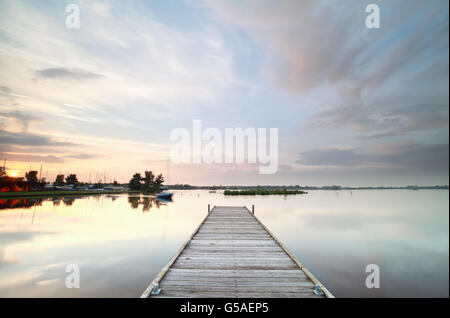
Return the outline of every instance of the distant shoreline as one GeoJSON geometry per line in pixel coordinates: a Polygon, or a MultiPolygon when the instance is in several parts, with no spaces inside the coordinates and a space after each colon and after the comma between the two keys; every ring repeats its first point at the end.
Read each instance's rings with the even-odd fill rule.
{"type": "MultiPolygon", "coordinates": [[[[350,191],[355,190],[441,190],[448,190],[450,186],[416,186],[394,187],[355,187],[325,186],[321,187],[307,186],[212,186],[170,185],[166,187],[171,190],[225,190],[225,195],[254,195],[259,194],[263,195],[276,194],[307,194],[306,190],[340,191],[343,190],[350,191]]],[[[139,194],[143,191],[131,190],[116,191],[110,190],[106,191],[88,190],[79,191],[69,190],[62,190],[60,191],[38,191],[16,192],[0,192],[0,199],[31,197],[51,197],[74,196],[82,196],[108,194],[139,194]]]]}
{"type": "Polygon", "coordinates": [[[168,189],[173,190],[241,190],[239,191],[247,190],[256,191],[254,190],[277,191],[283,191],[287,190],[291,191],[316,190],[332,190],[336,191],[341,190],[448,190],[450,186],[446,185],[426,186],[415,186],[415,185],[392,187],[383,186],[373,187],[358,187],[336,186],[337,185],[329,186],[272,186],[268,185],[262,186],[193,186],[185,184],[186,185],[167,185],[168,189]]]}

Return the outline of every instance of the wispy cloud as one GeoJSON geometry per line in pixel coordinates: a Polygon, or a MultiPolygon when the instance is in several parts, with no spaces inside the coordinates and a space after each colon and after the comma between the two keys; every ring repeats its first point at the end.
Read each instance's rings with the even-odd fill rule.
{"type": "Polygon", "coordinates": [[[63,163],[64,159],[60,157],[52,155],[34,155],[30,154],[12,153],[1,153],[0,151],[0,156],[2,156],[2,158],[7,158],[9,162],[10,161],[14,161],[33,162],[56,163],[63,163]]]}
{"type": "Polygon", "coordinates": [[[99,79],[103,77],[102,75],[87,71],[79,69],[57,68],[49,68],[45,69],[39,70],[34,73],[41,78],[55,79],[70,80],[88,80],[99,79]]]}
{"type": "Polygon", "coordinates": [[[65,158],[74,159],[89,159],[98,158],[99,156],[100,155],[92,154],[82,153],[78,153],[76,154],[66,155],[65,158]]]}
{"type": "Polygon", "coordinates": [[[10,93],[10,89],[8,87],[4,86],[0,86],[0,94],[5,94],[5,95],[10,93]]]}
{"type": "Polygon", "coordinates": [[[0,130],[0,144],[7,145],[12,145],[35,146],[35,147],[42,146],[72,146],[77,145],[72,142],[62,141],[58,141],[50,136],[41,135],[29,133],[16,133],[3,130],[0,130]]]}

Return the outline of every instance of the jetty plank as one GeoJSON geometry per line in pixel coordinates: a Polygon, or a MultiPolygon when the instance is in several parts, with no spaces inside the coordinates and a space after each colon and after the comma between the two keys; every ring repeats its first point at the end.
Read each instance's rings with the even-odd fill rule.
{"type": "Polygon", "coordinates": [[[246,207],[232,206],[215,206],[179,251],[163,269],[140,297],[228,297],[237,298],[246,297],[250,298],[265,297],[294,297],[298,298],[313,297],[334,297],[284,246],[246,207]]]}

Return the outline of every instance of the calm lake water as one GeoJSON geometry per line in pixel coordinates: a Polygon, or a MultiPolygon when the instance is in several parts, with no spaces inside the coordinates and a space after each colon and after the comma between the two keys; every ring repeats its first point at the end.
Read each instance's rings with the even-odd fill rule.
{"type": "Polygon", "coordinates": [[[255,205],[255,214],[316,277],[337,297],[449,297],[449,190],[360,190],[355,191],[310,191],[307,195],[254,197],[248,196],[225,197],[222,192],[212,193],[205,191],[175,191],[173,203],[162,204],[143,196],[120,195],[114,196],[104,195],[79,198],[0,200],[0,297],[138,297],[207,214],[207,205],[255,205]],[[67,264],[79,264],[81,279],[79,289],[67,289],[65,285],[67,264]],[[367,289],[365,285],[367,264],[377,264],[380,269],[380,289],[367,289]]]}

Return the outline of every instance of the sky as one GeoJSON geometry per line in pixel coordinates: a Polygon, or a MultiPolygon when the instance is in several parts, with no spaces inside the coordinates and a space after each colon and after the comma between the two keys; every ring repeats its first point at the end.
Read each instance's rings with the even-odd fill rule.
{"type": "Polygon", "coordinates": [[[6,169],[23,175],[28,169],[39,170],[42,164],[42,176],[52,181],[57,173],[76,173],[81,181],[104,179],[127,182],[134,172],[152,170],[165,176],[168,184],[183,183],[199,185],[243,185],[274,184],[374,186],[448,184],[449,137],[449,46],[448,1],[352,1],[296,1],[179,0],[157,1],[17,1],[1,0],[0,5],[0,159],[6,158],[6,169]],[[169,136],[176,127],[192,130],[193,120],[201,120],[202,127],[227,128],[278,128],[278,171],[272,174],[259,174],[258,164],[218,163],[176,164],[168,160],[173,142],[169,136]],[[380,7],[380,28],[366,28],[366,6],[373,2],[380,7]],[[72,3],[79,6],[80,28],[66,27],[66,6],[72,3]]]}

